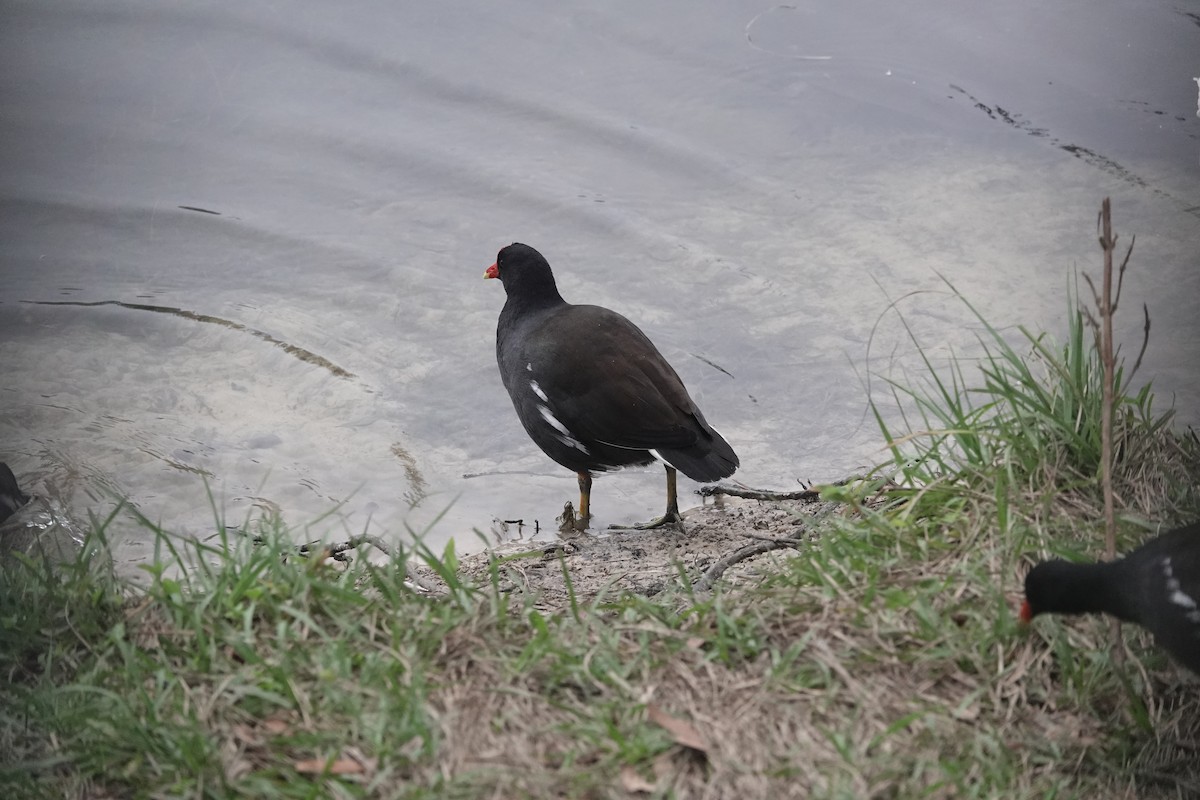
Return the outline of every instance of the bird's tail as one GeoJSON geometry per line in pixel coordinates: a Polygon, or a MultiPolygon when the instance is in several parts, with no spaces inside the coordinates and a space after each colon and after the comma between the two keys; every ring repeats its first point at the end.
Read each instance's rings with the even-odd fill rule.
{"type": "Polygon", "coordinates": [[[657,451],[663,460],[693,480],[700,482],[712,482],[729,476],[738,468],[740,462],[734,450],[716,430],[709,428],[696,445],[683,449],[674,450],[661,448],[657,451]]]}

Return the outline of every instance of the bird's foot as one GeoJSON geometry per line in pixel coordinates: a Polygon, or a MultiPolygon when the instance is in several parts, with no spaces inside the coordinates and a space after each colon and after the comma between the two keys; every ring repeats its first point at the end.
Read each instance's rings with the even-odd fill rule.
{"type": "Polygon", "coordinates": [[[616,525],[611,525],[609,529],[642,530],[650,530],[670,525],[682,528],[683,519],[678,510],[673,508],[668,510],[665,514],[649,521],[626,526],[616,525]]]}
{"type": "Polygon", "coordinates": [[[569,533],[586,531],[589,523],[589,516],[581,515],[577,516],[572,502],[569,501],[565,503],[562,515],[556,518],[556,521],[560,523],[559,528],[560,533],[569,533]]]}

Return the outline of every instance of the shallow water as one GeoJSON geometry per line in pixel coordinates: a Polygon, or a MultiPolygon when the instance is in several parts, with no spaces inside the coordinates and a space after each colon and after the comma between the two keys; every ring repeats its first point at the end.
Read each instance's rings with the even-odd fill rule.
{"type": "MultiPolygon", "coordinates": [[[[2,190],[0,194],[0,455],[31,490],[60,498],[82,518],[124,496],[149,518],[188,535],[209,536],[216,525],[272,509],[313,538],[365,530],[399,539],[434,523],[430,538],[471,549],[503,519],[548,526],[575,491],[574,477],[545,458],[524,435],[495,372],[494,327],[504,290],[479,276],[504,243],[524,240],[548,255],[567,299],[607,305],[638,322],[677,368],[699,404],[741,454],[744,483],[775,486],[834,478],[880,457],[877,433],[866,414],[866,375],[899,375],[913,356],[891,300],[937,358],[972,353],[977,326],[947,294],[944,275],[997,325],[1061,328],[1069,276],[1100,265],[1094,225],[1100,199],[1111,194],[1122,241],[1138,236],[1119,323],[1129,350],[1136,350],[1144,301],[1154,322],[1143,374],[1190,424],[1200,419],[1200,119],[1196,114],[1200,16],[1167,2],[1018,2],[969,10],[954,2],[612,3],[597,11],[542,3],[220,5],[41,0],[8,4],[0,36],[2,190]]],[[[659,469],[600,476],[593,492],[599,525],[644,519],[662,511],[659,469]]],[[[129,569],[147,554],[145,534],[120,518],[118,562],[129,569]]]]}

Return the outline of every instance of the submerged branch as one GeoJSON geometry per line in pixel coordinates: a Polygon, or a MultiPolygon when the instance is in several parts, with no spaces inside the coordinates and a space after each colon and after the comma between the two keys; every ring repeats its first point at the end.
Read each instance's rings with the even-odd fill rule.
{"type": "MultiPolygon", "coordinates": [[[[388,556],[393,556],[393,549],[378,537],[366,534],[361,534],[339,543],[329,544],[316,541],[296,546],[297,555],[303,558],[317,557],[322,559],[329,558],[342,563],[349,563],[346,553],[366,545],[372,546],[388,556]]],[[[424,593],[436,594],[441,591],[419,575],[412,564],[405,561],[407,580],[424,593]]],[[[265,545],[269,541],[261,536],[235,529],[239,533],[250,538],[255,545],[265,545]]]]}

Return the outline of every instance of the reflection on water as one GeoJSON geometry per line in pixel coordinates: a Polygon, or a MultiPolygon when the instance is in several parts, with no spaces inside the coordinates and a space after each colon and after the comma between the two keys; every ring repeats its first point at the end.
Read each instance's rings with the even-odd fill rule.
{"type": "MultiPolygon", "coordinates": [[[[864,397],[878,374],[901,378],[913,367],[910,329],[936,360],[977,355],[973,320],[948,298],[943,275],[1001,326],[1059,327],[1070,273],[1100,263],[1093,229],[1100,198],[1113,195],[1117,231],[1139,242],[1126,281],[1126,309],[1148,303],[1155,330],[1143,370],[1189,423],[1200,419],[1200,328],[1190,299],[1200,295],[1200,127],[1192,109],[1198,26],[1166,1],[965,7],[949,0],[783,4],[626,4],[583,10],[555,4],[292,3],[286,16],[253,4],[193,7],[124,0],[105,4],[47,0],[11,3],[0,31],[0,169],[0,455],[31,488],[82,521],[125,500],[150,519],[191,537],[260,513],[279,513],[304,538],[429,530],[430,543],[480,547],[475,530],[516,537],[550,528],[575,484],[527,440],[502,389],[494,362],[494,328],[504,294],[478,278],[503,244],[527,240],[549,257],[567,299],[613,307],[647,331],[742,458],[744,483],[776,487],[837,477],[881,456],[864,397]]],[[[593,510],[600,525],[644,519],[660,510],[657,469],[599,476],[593,510]]],[[[148,555],[146,535],[121,517],[118,561],[127,566],[148,555]]],[[[1140,318],[1121,319],[1126,341],[1139,341],[1140,318]]]]}

